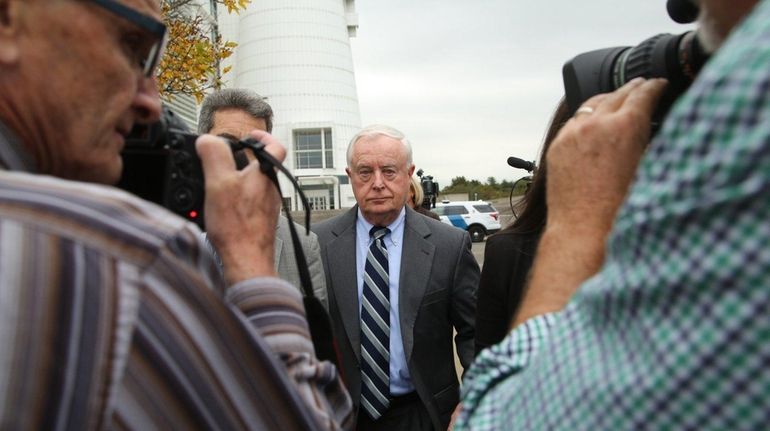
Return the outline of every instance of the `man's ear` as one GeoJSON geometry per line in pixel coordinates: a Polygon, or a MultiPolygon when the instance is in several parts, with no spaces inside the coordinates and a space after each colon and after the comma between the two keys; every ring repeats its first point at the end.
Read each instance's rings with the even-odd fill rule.
{"type": "MultiPolygon", "coordinates": [[[[411,164],[408,170],[408,176],[411,178],[415,170],[415,165],[413,164],[411,164]]],[[[0,0],[1,1],[3,0],[0,0]]]]}
{"type": "Polygon", "coordinates": [[[9,64],[15,62],[18,58],[20,52],[18,36],[19,34],[21,8],[24,2],[17,0],[0,0],[0,64],[9,64]]]}

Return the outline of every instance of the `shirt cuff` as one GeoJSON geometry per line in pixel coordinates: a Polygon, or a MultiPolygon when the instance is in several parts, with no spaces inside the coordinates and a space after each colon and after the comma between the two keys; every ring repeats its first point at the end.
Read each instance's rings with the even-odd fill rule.
{"type": "Polygon", "coordinates": [[[252,325],[259,331],[273,351],[278,354],[299,353],[315,354],[309,331],[302,296],[298,289],[288,282],[274,277],[262,277],[242,281],[233,285],[227,289],[226,300],[241,311],[252,325]]]}
{"type": "Polygon", "coordinates": [[[477,358],[466,375],[462,391],[462,410],[457,424],[459,429],[463,429],[476,408],[484,401],[488,392],[495,388],[497,384],[518,374],[527,367],[532,357],[536,355],[546,340],[550,330],[557,320],[559,313],[549,313],[530,318],[512,330],[500,343],[482,351],[477,358]]]}

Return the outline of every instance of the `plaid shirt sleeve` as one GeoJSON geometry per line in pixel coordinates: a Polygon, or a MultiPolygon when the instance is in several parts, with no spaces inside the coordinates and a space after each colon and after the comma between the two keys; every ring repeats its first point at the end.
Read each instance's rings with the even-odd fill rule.
{"type": "Polygon", "coordinates": [[[543,343],[547,338],[549,330],[559,314],[554,313],[537,316],[522,323],[507,337],[500,343],[482,351],[476,359],[467,374],[462,396],[463,402],[463,409],[456,426],[459,429],[472,426],[469,418],[473,417],[473,423],[483,427],[494,424],[499,411],[499,404],[484,401],[496,399],[495,391],[500,391],[504,394],[517,384],[515,375],[525,368],[533,356],[537,354],[543,343]]]}
{"type": "Polygon", "coordinates": [[[504,342],[480,358],[467,382],[459,429],[486,430],[650,430],[764,430],[770,422],[770,259],[770,12],[770,0],[762,0],[705,67],[689,91],[679,99],[641,163],[634,185],[614,224],[602,270],[582,286],[565,309],[549,325],[547,338],[536,342],[521,332],[533,332],[534,321],[512,332],[504,342]]]}

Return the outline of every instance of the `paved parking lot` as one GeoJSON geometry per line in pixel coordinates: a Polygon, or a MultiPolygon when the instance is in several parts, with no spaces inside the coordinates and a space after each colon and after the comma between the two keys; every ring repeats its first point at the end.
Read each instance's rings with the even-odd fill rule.
{"type": "Polygon", "coordinates": [[[486,243],[486,239],[485,241],[474,243],[472,243],[472,251],[480,267],[483,265],[484,255],[484,251],[486,243]]]}

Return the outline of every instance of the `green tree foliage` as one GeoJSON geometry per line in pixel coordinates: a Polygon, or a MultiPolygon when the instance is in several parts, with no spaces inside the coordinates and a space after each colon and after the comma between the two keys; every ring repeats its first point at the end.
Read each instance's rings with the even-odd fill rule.
{"type": "Polygon", "coordinates": [[[468,199],[476,199],[489,200],[501,198],[510,196],[511,188],[515,185],[514,196],[522,195],[526,189],[526,185],[528,181],[524,180],[516,182],[507,180],[503,180],[499,182],[493,177],[488,177],[486,183],[482,183],[477,180],[468,180],[463,176],[453,177],[450,185],[441,189],[441,194],[456,194],[463,193],[468,195],[468,199]]]}

